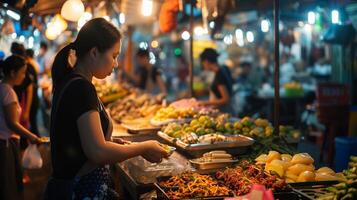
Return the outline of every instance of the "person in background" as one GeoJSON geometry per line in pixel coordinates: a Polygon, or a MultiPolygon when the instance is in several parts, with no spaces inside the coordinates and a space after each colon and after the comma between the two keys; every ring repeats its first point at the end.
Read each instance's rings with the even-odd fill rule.
{"type": "Polygon", "coordinates": [[[200,55],[200,61],[204,70],[210,71],[214,73],[214,79],[210,87],[210,96],[208,101],[201,101],[200,104],[204,106],[211,106],[220,109],[220,111],[228,113],[232,113],[233,110],[231,102],[231,99],[233,95],[233,88],[232,90],[233,81],[230,70],[227,66],[219,66],[217,59],[219,55],[215,49],[210,48],[206,48],[200,55]]]}
{"type": "Polygon", "coordinates": [[[158,67],[150,63],[150,55],[148,50],[140,49],[136,52],[136,56],[139,66],[139,70],[137,74],[128,74],[129,78],[134,82],[136,86],[150,93],[156,94],[160,92],[164,94],[167,94],[167,90],[165,84],[165,83],[161,77],[162,73],[158,67]]]}
{"type": "Polygon", "coordinates": [[[23,199],[23,186],[19,142],[20,136],[26,137],[28,139],[33,143],[40,143],[41,139],[21,125],[19,121],[21,110],[17,96],[13,88],[17,85],[20,85],[23,81],[26,75],[26,62],[24,58],[16,55],[12,55],[5,59],[5,61],[0,61],[0,69],[3,74],[3,78],[0,84],[0,162],[1,160],[0,169],[0,199],[7,200],[12,200],[23,199]]]}
{"type": "Polygon", "coordinates": [[[28,72],[31,77],[32,81],[33,92],[32,93],[32,103],[30,109],[29,119],[30,125],[30,130],[34,133],[39,136],[39,134],[37,122],[37,114],[39,107],[38,85],[38,78],[39,66],[35,59],[34,58],[34,51],[31,49],[27,49],[26,52],[26,57],[28,64],[28,72]]]}
{"type": "Polygon", "coordinates": [[[110,75],[117,64],[117,58],[120,52],[121,40],[121,34],[111,23],[102,18],[94,18],[87,22],[80,30],[75,41],[66,46],[56,55],[52,69],[52,74],[54,91],[51,118],[51,128],[50,132],[51,144],[51,155],[53,171],[52,177],[47,184],[45,199],[119,199],[118,195],[115,191],[110,177],[109,164],[120,162],[136,156],[142,156],[150,162],[160,162],[169,155],[158,141],[148,141],[128,144],[128,142],[122,140],[115,143],[110,140],[113,126],[110,118],[96,93],[96,89],[92,83],[92,77],[103,79],[110,75]]]}
{"type": "Polygon", "coordinates": [[[37,59],[40,67],[40,71],[39,73],[40,75],[47,74],[47,75],[50,74],[51,68],[53,61],[53,53],[49,51],[47,43],[43,42],[41,42],[40,45],[39,54],[37,59]]]}

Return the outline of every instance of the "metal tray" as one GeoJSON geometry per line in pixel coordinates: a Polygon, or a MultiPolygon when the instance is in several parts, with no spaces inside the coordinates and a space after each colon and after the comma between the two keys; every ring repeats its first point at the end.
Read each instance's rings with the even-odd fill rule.
{"type": "Polygon", "coordinates": [[[212,144],[208,144],[204,143],[200,144],[187,144],[178,139],[169,136],[161,131],[159,131],[158,136],[164,140],[172,145],[175,145],[177,148],[185,153],[190,155],[195,158],[201,157],[204,153],[215,150],[224,150],[233,155],[236,155],[244,153],[247,149],[249,147],[254,144],[254,139],[244,136],[240,135],[236,136],[229,136],[232,140],[233,141],[219,142],[212,144]],[[234,141],[235,139],[237,140],[238,138],[242,138],[245,140],[234,141]]]}
{"type": "Polygon", "coordinates": [[[146,134],[155,133],[161,129],[160,127],[154,127],[156,126],[142,128],[138,127],[137,127],[133,125],[122,123],[121,122],[121,126],[126,129],[127,129],[128,132],[132,134],[146,134]]]}
{"type": "Polygon", "coordinates": [[[190,122],[193,119],[191,118],[186,118],[182,119],[168,119],[164,121],[157,121],[153,119],[150,120],[150,124],[154,126],[161,126],[159,127],[167,125],[171,123],[175,123],[182,124],[190,122]]]}
{"type": "Polygon", "coordinates": [[[227,167],[228,167],[238,162],[238,160],[233,160],[221,162],[201,162],[196,159],[192,159],[194,160],[189,160],[190,162],[196,169],[201,170],[217,169],[221,169],[227,167]]]}
{"type": "Polygon", "coordinates": [[[299,189],[309,189],[318,188],[322,188],[334,185],[335,184],[340,183],[337,181],[311,181],[309,182],[305,182],[289,183],[289,184],[291,187],[299,189]]]}

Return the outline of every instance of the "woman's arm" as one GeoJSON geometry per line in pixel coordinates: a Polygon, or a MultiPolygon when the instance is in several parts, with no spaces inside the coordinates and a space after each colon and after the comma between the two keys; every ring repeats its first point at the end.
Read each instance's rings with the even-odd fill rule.
{"type": "Polygon", "coordinates": [[[200,102],[201,105],[208,106],[218,107],[224,105],[229,104],[230,100],[230,97],[228,92],[225,86],[223,85],[218,85],[218,90],[221,95],[221,98],[213,100],[200,102]]]}
{"type": "Polygon", "coordinates": [[[24,110],[22,116],[23,121],[27,121],[29,120],[29,116],[32,103],[33,97],[33,83],[31,83],[31,84],[27,86],[26,91],[26,101],[24,110]]]}
{"type": "Polygon", "coordinates": [[[40,142],[40,138],[39,138],[21,125],[18,119],[19,119],[19,114],[17,111],[17,103],[13,102],[8,105],[4,106],[4,110],[5,118],[6,123],[10,130],[11,130],[16,133],[29,139],[34,143],[38,143],[40,142]]]}
{"type": "Polygon", "coordinates": [[[89,111],[83,114],[78,118],[77,123],[78,128],[82,147],[86,156],[91,161],[98,164],[110,164],[123,161],[130,158],[141,155],[146,159],[152,162],[159,162],[162,158],[167,156],[167,152],[160,145],[157,141],[148,141],[140,143],[136,143],[128,145],[122,145],[114,143],[110,141],[105,140],[100,121],[100,117],[98,112],[93,110],[94,111],[89,111]]]}

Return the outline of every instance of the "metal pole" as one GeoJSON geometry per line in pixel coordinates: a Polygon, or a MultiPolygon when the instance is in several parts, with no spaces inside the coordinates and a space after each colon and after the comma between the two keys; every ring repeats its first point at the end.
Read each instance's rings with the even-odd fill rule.
{"type": "Polygon", "coordinates": [[[279,60],[280,62],[279,55],[279,0],[274,0],[274,87],[275,91],[274,100],[274,126],[275,132],[278,136],[279,134],[279,124],[280,118],[279,120],[280,93],[280,86],[279,77],[280,69],[280,65],[279,60]]]}
{"type": "Polygon", "coordinates": [[[190,2],[191,6],[190,7],[190,25],[189,29],[190,35],[190,43],[189,60],[189,93],[190,97],[193,97],[194,92],[193,91],[193,20],[194,16],[193,15],[194,1],[192,0],[190,2]]]}

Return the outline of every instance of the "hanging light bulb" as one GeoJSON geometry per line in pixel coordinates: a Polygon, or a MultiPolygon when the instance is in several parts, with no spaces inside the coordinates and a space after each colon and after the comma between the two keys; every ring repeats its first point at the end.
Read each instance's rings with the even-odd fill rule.
{"type": "Polygon", "coordinates": [[[92,14],[89,12],[85,12],[80,18],[78,21],[77,31],[78,30],[80,30],[85,23],[91,19],[92,19],[92,14]]]}
{"type": "Polygon", "coordinates": [[[152,15],[153,5],[153,0],[142,0],[142,5],[141,9],[142,15],[147,17],[152,15]]]}
{"type": "Polygon", "coordinates": [[[75,22],[79,20],[79,18],[83,15],[85,8],[84,10],[84,6],[81,0],[67,0],[63,5],[61,9],[61,14],[64,19],[75,22]]]}

